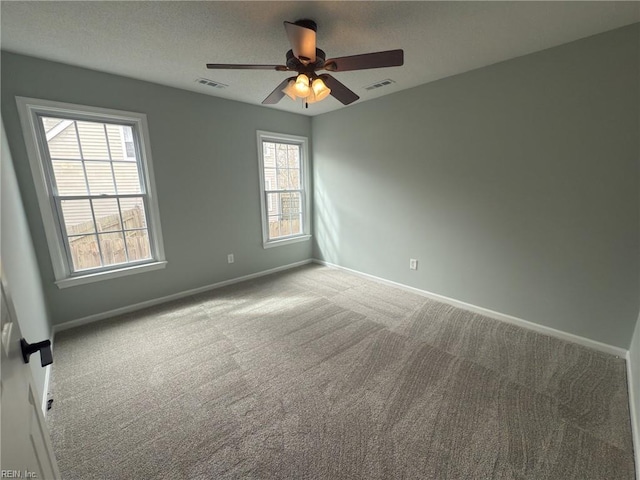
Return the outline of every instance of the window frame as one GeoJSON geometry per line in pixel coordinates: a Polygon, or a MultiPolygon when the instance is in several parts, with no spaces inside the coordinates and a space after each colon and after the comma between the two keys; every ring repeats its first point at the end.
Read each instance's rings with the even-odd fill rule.
{"type": "Polygon", "coordinates": [[[310,230],[310,178],[308,141],[308,137],[257,130],[257,140],[260,192],[261,221],[262,225],[263,248],[270,248],[304,241],[308,241],[311,237],[310,230]],[[267,205],[268,200],[267,196],[264,166],[264,152],[263,143],[268,142],[296,145],[300,148],[301,197],[302,233],[288,236],[276,239],[269,239],[269,225],[267,205]]]}
{"type": "Polygon", "coordinates": [[[18,96],[16,100],[33,179],[54,273],[56,284],[60,289],[164,268],[166,264],[154,176],[146,114],[18,96]],[[82,121],[113,123],[131,126],[134,132],[134,149],[138,156],[138,164],[141,181],[143,199],[146,210],[148,223],[147,227],[152,255],[151,259],[106,266],[73,272],[65,238],[65,230],[64,221],[57,207],[53,184],[53,165],[48,153],[47,140],[37,116],[49,116],[82,121]]]}

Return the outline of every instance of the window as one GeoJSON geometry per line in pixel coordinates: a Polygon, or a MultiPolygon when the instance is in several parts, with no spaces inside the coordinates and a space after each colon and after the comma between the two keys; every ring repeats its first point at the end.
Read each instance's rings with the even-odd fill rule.
{"type": "Polygon", "coordinates": [[[258,140],[263,238],[263,244],[265,248],[309,239],[309,204],[307,199],[308,185],[308,159],[307,138],[259,131],[258,140]]]}
{"type": "Polygon", "coordinates": [[[61,288],[165,267],[159,216],[153,180],[146,116],[141,114],[17,97],[18,106],[57,284],[61,288]]]}

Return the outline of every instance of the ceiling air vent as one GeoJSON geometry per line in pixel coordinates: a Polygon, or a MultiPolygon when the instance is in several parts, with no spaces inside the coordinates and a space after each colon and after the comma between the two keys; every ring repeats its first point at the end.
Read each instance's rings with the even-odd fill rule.
{"type": "Polygon", "coordinates": [[[371,90],[387,86],[392,84],[396,82],[390,79],[386,79],[377,82],[368,86],[364,87],[365,90],[371,90]]]}
{"type": "Polygon", "coordinates": [[[220,88],[218,89],[226,88],[228,85],[212,80],[204,78],[199,78],[197,79],[196,80],[196,84],[197,83],[215,88],[220,88]]]}

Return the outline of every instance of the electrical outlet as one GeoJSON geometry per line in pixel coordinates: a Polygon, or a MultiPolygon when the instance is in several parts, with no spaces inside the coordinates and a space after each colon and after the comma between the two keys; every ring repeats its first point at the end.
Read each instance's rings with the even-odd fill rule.
{"type": "Polygon", "coordinates": [[[410,263],[409,268],[412,270],[417,270],[418,268],[418,260],[416,259],[410,259],[410,263]]]}
{"type": "Polygon", "coordinates": [[[228,254],[227,257],[228,263],[230,264],[234,263],[234,254],[228,254]]]}

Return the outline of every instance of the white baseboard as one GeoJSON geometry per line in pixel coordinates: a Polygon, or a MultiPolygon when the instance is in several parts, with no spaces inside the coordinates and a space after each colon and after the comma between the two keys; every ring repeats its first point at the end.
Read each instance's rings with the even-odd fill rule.
{"type": "Polygon", "coordinates": [[[122,307],[97,314],[91,315],[55,325],[53,326],[52,341],[56,333],[69,329],[142,309],[212,290],[233,284],[249,280],[305,265],[313,262],[312,258],[305,260],[250,274],[239,277],[181,292],[122,307]]]}
{"type": "Polygon", "coordinates": [[[575,343],[600,351],[623,358],[627,357],[627,350],[619,347],[614,346],[535,323],[516,317],[464,302],[434,293],[382,278],[318,259],[313,259],[314,263],[347,271],[373,280],[381,283],[397,287],[426,297],[447,304],[501,321],[512,324],[564,340],[575,343]]]}
{"type": "MultiPolygon", "coordinates": [[[[631,361],[630,352],[627,352],[626,358],[627,370],[627,379],[630,411],[632,435],[635,455],[636,479],[640,480],[640,413],[636,409],[636,396],[640,394],[637,389],[640,385],[635,386],[634,377],[631,366],[631,361]]],[[[640,371],[636,373],[640,375],[640,371]]]]}

